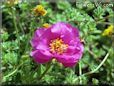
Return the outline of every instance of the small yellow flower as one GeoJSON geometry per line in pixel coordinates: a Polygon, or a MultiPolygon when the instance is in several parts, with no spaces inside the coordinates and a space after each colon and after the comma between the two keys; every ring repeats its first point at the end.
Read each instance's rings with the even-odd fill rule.
{"type": "Polygon", "coordinates": [[[47,23],[44,23],[43,26],[45,28],[49,28],[51,25],[47,23]]]}
{"type": "Polygon", "coordinates": [[[18,4],[19,0],[7,0],[7,4],[10,6],[12,6],[18,4]]]}
{"type": "Polygon", "coordinates": [[[38,16],[41,15],[41,16],[45,16],[47,13],[47,12],[42,5],[37,5],[33,10],[33,11],[37,17],[38,16]]]}
{"type": "Polygon", "coordinates": [[[102,35],[105,36],[111,36],[113,32],[114,28],[113,24],[112,26],[111,24],[108,28],[103,31],[102,35]]]}

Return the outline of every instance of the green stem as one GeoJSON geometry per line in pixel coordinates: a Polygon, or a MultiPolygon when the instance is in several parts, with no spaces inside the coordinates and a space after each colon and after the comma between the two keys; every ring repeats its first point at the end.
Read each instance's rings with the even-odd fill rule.
{"type": "Polygon", "coordinates": [[[6,78],[11,76],[17,72],[18,70],[26,61],[22,63],[21,63],[14,71],[7,75],[3,77],[3,81],[5,81],[6,78]]]}
{"type": "MultiPolygon", "coordinates": [[[[19,25],[19,26],[23,34],[25,34],[23,25],[22,24],[20,20],[22,19],[19,17],[19,23],[18,21],[19,25]]],[[[23,13],[24,13],[23,9],[22,12],[23,13]]],[[[25,26],[24,22],[23,23],[25,26]]]]}
{"type": "Polygon", "coordinates": [[[12,7],[12,13],[13,19],[14,27],[16,31],[16,35],[18,39],[19,37],[19,35],[17,25],[15,18],[16,18],[14,9],[12,7]]]}
{"type": "Polygon", "coordinates": [[[23,34],[25,34],[24,30],[23,29],[22,25],[19,20],[19,26],[23,34]]]}
{"type": "Polygon", "coordinates": [[[103,24],[112,25],[114,23],[106,22],[95,22],[98,24],[103,24]]]}
{"type": "Polygon", "coordinates": [[[96,71],[100,69],[100,68],[104,63],[107,59],[109,55],[111,48],[104,58],[97,68],[92,71],[86,73],[80,76],[82,76],[89,75],[96,72],[96,71]]]}
{"type": "Polygon", "coordinates": [[[14,71],[7,75],[3,77],[3,81],[8,77],[9,77],[17,72],[18,68],[17,67],[14,71]]]}
{"type": "Polygon", "coordinates": [[[51,66],[51,62],[50,61],[47,65],[46,69],[43,73],[39,78],[40,81],[45,75],[47,73],[51,66]]]}
{"type": "Polygon", "coordinates": [[[29,42],[30,44],[29,40],[30,42],[30,38],[32,35],[34,30],[33,29],[33,24],[34,20],[33,22],[34,19],[31,19],[31,24],[30,22],[29,30],[31,30],[29,34],[28,32],[28,36],[27,43],[26,42],[24,53],[26,53],[26,52],[29,48],[29,42]]]}
{"type": "Polygon", "coordinates": [[[82,84],[82,80],[81,77],[82,73],[81,64],[81,60],[79,63],[79,72],[80,78],[79,76],[80,82],[78,83],[82,84]]]}
{"type": "MultiPolygon", "coordinates": [[[[19,33],[17,26],[15,13],[15,11],[12,7],[11,11],[12,9],[12,14],[14,26],[16,33],[18,43],[19,49],[20,47],[20,38],[19,40],[20,37],[18,31],[19,33]]],[[[19,57],[20,57],[20,51],[18,49],[17,53],[18,52],[19,57]]],[[[18,59],[19,59],[20,58],[18,58],[18,59]]]]}
{"type": "Polygon", "coordinates": [[[101,22],[109,18],[113,17],[113,15],[109,15],[111,16],[107,16],[101,19],[97,18],[96,20],[95,18],[96,22],[101,22]]]}

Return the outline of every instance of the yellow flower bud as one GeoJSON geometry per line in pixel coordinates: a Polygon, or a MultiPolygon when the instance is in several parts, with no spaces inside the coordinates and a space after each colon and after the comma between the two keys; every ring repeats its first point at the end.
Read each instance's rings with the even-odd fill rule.
{"type": "Polygon", "coordinates": [[[47,12],[42,5],[38,5],[33,9],[33,13],[34,12],[36,16],[44,16],[48,13],[47,12]]]}
{"type": "Polygon", "coordinates": [[[113,24],[112,26],[111,24],[108,28],[103,31],[102,35],[105,36],[111,36],[113,32],[114,28],[113,24]]]}
{"type": "Polygon", "coordinates": [[[45,28],[49,28],[51,25],[47,23],[44,23],[43,26],[45,28]]]}

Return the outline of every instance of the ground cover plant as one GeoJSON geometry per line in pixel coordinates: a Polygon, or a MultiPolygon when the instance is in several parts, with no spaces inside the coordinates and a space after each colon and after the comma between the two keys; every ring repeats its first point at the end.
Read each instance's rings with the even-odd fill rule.
{"type": "Polygon", "coordinates": [[[18,85],[28,84],[33,85],[33,84],[52,85],[62,84],[69,85],[83,85],[89,84],[96,85],[101,84],[114,85],[114,55],[113,51],[114,47],[114,10],[113,1],[109,0],[98,1],[96,0],[38,0],[4,0],[1,5],[2,13],[2,28],[0,33],[1,35],[1,49],[2,55],[0,69],[1,67],[0,76],[0,80],[2,85],[9,85],[13,84],[18,85]]]}

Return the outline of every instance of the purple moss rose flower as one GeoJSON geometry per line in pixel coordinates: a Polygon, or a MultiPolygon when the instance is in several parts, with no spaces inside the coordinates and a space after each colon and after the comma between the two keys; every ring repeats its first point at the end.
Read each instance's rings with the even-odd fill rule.
{"type": "Polygon", "coordinates": [[[79,33],[78,29],[74,27],[67,23],[61,22],[57,22],[59,23],[54,24],[48,28],[40,28],[36,30],[33,37],[31,41],[31,44],[33,48],[33,52],[32,50],[31,55],[36,62],[41,63],[45,63],[53,59],[54,58],[59,62],[63,64],[66,67],[72,67],[79,61],[82,56],[84,49],[83,45],[80,40],[79,33]]]}

